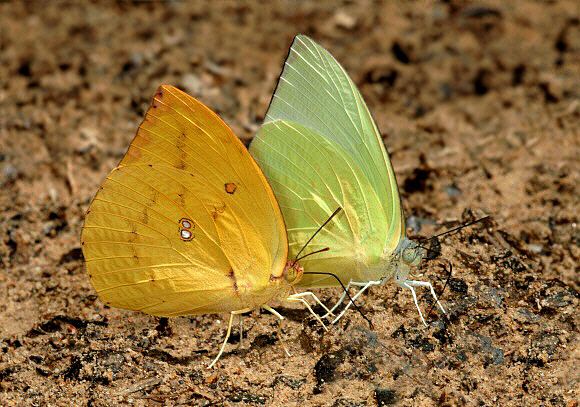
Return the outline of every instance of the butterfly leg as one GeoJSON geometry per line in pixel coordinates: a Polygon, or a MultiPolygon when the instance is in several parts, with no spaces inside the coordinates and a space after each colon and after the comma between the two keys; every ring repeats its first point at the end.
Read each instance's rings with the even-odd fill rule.
{"type": "Polygon", "coordinates": [[[326,314],[321,318],[325,318],[329,316],[329,315],[333,315],[333,312],[341,305],[345,298],[348,290],[353,283],[351,279],[347,285],[340,298],[330,310],[327,314],[326,314]]]}
{"type": "Polygon", "coordinates": [[[308,296],[310,296],[327,312],[324,316],[320,317],[323,318],[329,315],[333,315],[332,311],[327,308],[313,292],[307,291],[306,292],[296,293],[298,294],[293,294],[292,297],[297,298],[308,296]]]}
{"type": "Polygon", "coordinates": [[[408,284],[410,280],[406,280],[402,285],[402,286],[407,288],[411,291],[413,298],[414,302],[419,313],[420,317],[422,321],[425,326],[428,326],[423,316],[420,308],[418,304],[416,293],[414,288],[412,284],[408,284]]]}
{"type": "Polygon", "coordinates": [[[444,308],[440,302],[431,283],[429,282],[411,280],[407,280],[405,283],[412,286],[417,287],[428,287],[440,310],[445,314],[446,312],[444,308]]]}
{"type": "Polygon", "coordinates": [[[353,287],[354,286],[362,286],[362,287],[355,295],[348,303],[342,311],[332,322],[332,324],[336,323],[339,319],[340,320],[356,299],[367,289],[372,286],[377,285],[381,285],[383,280],[379,280],[373,281],[372,280],[365,283],[361,282],[352,282],[353,287]]]}
{"type": "MultiPolygon", "coordinates": [[[[350,280],[340,298],[337,302],[331,309],[333,313],[343,302],[347,295],[348,290],[351,286],[362,287],[363,287],[368,283],[364,282],[358,282],[350,280]]],[[[327,315],[322,316],[327,318],[327,315]]]]}
{"type": "Polygon", "coordinates": [[[271,313],[275,316],[279,318],[278,331],[278,336],[284,350],[287,356],[290,357],[292,356],[287,347],[284,339],[282,335],[282,322],[284,319],[284,317],[274,309],[267,305],[263,305],[262,308],[271,313]]]}
{"type": "Polygon", "coordinates": [[[231,334],[231,331],[234,315],[236,315],[251,311],[249,310],[251,309],[242,309],[244,310],[233,311],[230,313],[230,317],[227,330],[226,335],[219,352],[218,354],[211,363],[211,364],[207,367],[211,369],[217,362],[221,356],[224,350],[228,340],[231,334]]]}
{"type": "Polygon", "coordinates": [[[286,300],[286,301],[291,302],[300,302],[304,304],[305,306],[309,311],[317,320],[323,327],[327,332],[329,330],[328,329],[322,320],[312,309],[308,302],[302,298],[298,297],[294,297],[295,294],[289,296],[286,300]]]}

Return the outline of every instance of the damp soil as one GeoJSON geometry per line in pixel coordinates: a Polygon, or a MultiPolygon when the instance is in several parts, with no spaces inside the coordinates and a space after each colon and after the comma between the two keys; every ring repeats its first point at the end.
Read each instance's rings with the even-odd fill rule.
{"type": "MultiPolygon", "coordinates": [[[[580,25],[577,1],[465,2],[290,2],[173,2],[161,3],[10,2],[0,4],[0,405],[150,405],[459,406],[578,406],[578,262],[580,254],[578,225],[580,113],[580,25]],[[225,316],[206,315],[165,320],[139,313],[107,308],[96,296],[83,269],[79,235],[84,213],[99,184],[123,155],[159,83],[179,86],[217,111],[243,140],[248,143],[261,122],[290,42],[296,33],[308,34],[328,48],[350,73],[365,97],[384,136],[398,178],[411,236],[428,236],[486,214],[493,219],[440,240],[441,252],[418,269],[419,278],[432,281],[449,313],[430,312],[427,329],[421,325],[409,294],[391,284],[369,290],[359,303],[373,328],[354,310],[326,333],[301,308],[277,307],[287,318],[282,334],[292,356],[285,356],[273,316],[256,312],[246,318],[242,342],[237,327],[216,369],[205,368],[223,339],[225,316]]],[[[319,296],[330,305],[340,294],[340,290],[320,290],[319,296]]],[[[433,305],[427,294],[419,298],[425,313],[433,305]]]]}

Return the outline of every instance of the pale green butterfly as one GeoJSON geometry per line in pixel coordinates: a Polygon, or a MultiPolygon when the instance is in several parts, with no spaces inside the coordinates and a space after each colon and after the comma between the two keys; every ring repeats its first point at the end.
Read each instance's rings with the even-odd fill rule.
{"type": "MultiPolygon", "coordinates": [[[[282,210],[289,238],[290,258],[296,255],[302,245],[339,206],[344,211],[318,234],[310,245],[313,250],[331,248],[326,252],[301,261],[306,272],[333,273],[347,286],[361,287],[354,300],[368,287],[381,284],[393,277],[398,284],[410,290],[422,321],[426,324],[418,304],[414,287],[428,287],[440,308],[445,313],[430,283],[408,279],[411,267],[419,265],[425,251],[406,237],[405,223],[395,175],[378,129],[359,91],[346,72],[330,53],[306,36],[298,35],[294,39],[264,122],[250,146],[250,151],[270,182],[282,210]]],[[[308,287],[338,287],[338,281],[329,275],[305,274],[298,285],[308,287]]],[[[352,303],[352,301],[334,321],[338,320],[352,303]]],[[[345,293],[332,310],[342,303],[345,293]]]]}

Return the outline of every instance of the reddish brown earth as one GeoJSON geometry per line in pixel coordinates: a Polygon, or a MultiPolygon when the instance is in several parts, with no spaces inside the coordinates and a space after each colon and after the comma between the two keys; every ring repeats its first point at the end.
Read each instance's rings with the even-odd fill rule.
{"type": "MultiPolygon", "coordinates": [[[[117,5],[46,2],[0,3],[0,358],[0,405],[254,405],[359,406],[388,405],[577,406],[579,373],[578,320],[578,261],[580,256],[578,223],[580,107],[580,27],[578,1],[464,2],[347,2],[343,5],[285,1],[274,3],[180,2],[117,5]],[[425,263],[419,271],[442,291],[447,261],[452,262],[454,273],[442,296],[450,315],[430,314],[428,329],[421,325],[409,295],[391,284],[371,290],[359,304],[375,325],[372,331],[355,311],[325,333],[300,309],[278,308],[288,319],[283,334],[293,355],[286,358],[277,339],[275,318],[265,314],[247,318],[244,345],[239,350],[237,329],[216,369],[206,369],[224,335],[223,318],[211,315],[163,321],[143,314],[107,308],[98,300],[84,272],[79,237],[84,212],[101,181],[123,155],[158,84],[167,83],[182,88],[218,112],[242,139],[249,141],[262,118],[291,40],[296,33],[310,34],[342,62],[361,89],[383,133],[395,167],[413,235],[428,236],[476,216],[491,214],[494,220],[442,240],[442,257],[425,263]]],[[[341,292],[326,289],[320,296],[330,303],[341,292]]],[[[428,295],[420,303],[429,307],[428,295]]]]}

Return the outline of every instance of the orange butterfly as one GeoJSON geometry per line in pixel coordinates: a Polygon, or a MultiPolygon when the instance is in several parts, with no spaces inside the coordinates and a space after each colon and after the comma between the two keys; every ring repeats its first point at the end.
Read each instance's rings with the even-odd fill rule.
{"type": "Polygon", "coordinates": [[[303,302],[322,324],[303,297],[311,296],[321,303],[310,291],[289,295],[292,287],[302,276],[302,269],[296,262],[288,261],[288,242],[282,214],[272,191],[262,172],[244,146],[227,125],[212,111],[194,98],[171,86],[164,85],[159,88],[145,117],[124,158],[105,180],[93,200],[87,213],[81,238],[88,274],[100,298],[110,306],[139,311],[158,316],[173,316],[215,313],[231,313],[226,336],[219,353],[210,366],[214,365],[222,354],[231,331],[233,316],[261,307],[283,319],[268,303],[278,299],[303,302]]]}

